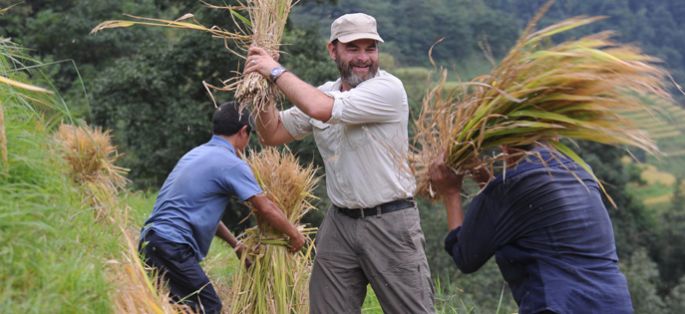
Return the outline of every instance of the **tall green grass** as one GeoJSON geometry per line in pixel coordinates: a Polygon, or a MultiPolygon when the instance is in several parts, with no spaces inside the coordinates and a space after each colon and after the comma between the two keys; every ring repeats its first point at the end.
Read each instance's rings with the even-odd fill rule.
{"type": "MultiPolygon", "coordinates": [[[[114,231],[104,231],[109,227],[94,224],[92,212],[81,204],[81,196],[62,171],[64,164],[49,150],[49,132],[42,118],[21,104],[3,102],[5,107],[9,157],[7,174],[0,177],[0,243],[3,243],[0,253],[0,313],[105,313],[109,311],[108,286],[104,277],[105,257],[120,249],[113,236],[114,231]]],[[[4,100],[6,94],[0,94],[4,100]]]]}
{"type": "MultiPolygon", "coordinates": [[[[0,85],[0,102],[3,106],[5,119],[3,126],[7,136],[8,160],[0,174],[0,285],[0,313],[110,313],[109,287],[105,277],[106,257],[122,250],[109,226],[95,224],[90,209],[82,205],[81,194],[64,173],[65,165],[58,155],[51,150],[50,137],[52,121],[66,119],[51,104],[60,101],[36,97],[9,85],[0,85]]],[[[7,49],[7,45],[0,45],[0,72],[3,76],[24,81],[26,76],[15,69],[22,66],[16,61],[21,59],[16,50],[7,49]]]]}

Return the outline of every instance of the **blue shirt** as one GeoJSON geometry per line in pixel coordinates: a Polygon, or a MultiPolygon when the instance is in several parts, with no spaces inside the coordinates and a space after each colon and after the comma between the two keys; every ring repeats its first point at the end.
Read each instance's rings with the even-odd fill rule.
{"type": "Polygon", "coordinates": [[[598,186],[589,174],[571,160],[539,147],[538,151],[545,163],[536,157],[530,157],[496,178],[470,203],[462,226],[451,231],[445,240],[445,248],[459,268],[466,273],[476,271],[494,254],[503,277],[507,281],[521,313],[535,313],[546,310],[558,313],[632,313],[632,305],[625,278],[619,269],[612,226],[598,186]]]}
{"type": "Polygon", "coordinates": [[[226,140],[218,136],[213,136],[209,142],[193,149],[184,155],[176,165],[165,181],[158,196],[152,212],[141,232],[141,240],[149,230],[154,230],[159,236],[172,242],[190,245],[200,259],[204,259],[208,250],[226,206],[231,196],[235,196],[242,201],[246,200],[262,192],[248,164],[238,157],[233,146],[226,140]]]}

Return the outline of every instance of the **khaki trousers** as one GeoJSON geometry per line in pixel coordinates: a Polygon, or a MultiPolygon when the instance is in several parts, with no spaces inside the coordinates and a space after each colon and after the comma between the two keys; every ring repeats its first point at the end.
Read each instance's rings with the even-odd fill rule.
{"type": "Polygon", "coordinates": [[[433,300],[433,288],[428,265],[424,250],[425,240],[420,224],[418,209],[413,207],[380,215],[369,216],[357,219],[346,216],[333,206],[328,212],[316,237],[316,256],[309,286],[310,300],[310,313],[315,314],[348,313],[360,313],[366,293],[366,286],[370,283],[379,301],[384,313],[434,313],[433,300]]]}

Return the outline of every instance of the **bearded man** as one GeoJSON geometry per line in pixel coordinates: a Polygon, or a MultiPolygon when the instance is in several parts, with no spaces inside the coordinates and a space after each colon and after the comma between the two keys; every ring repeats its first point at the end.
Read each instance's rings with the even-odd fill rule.
{"type": "Polygon", "coordinates": [[[402,81],[379,68],[379,44],[383,42],[377,31],[376,20],[369,15],[357,13],[341,16],[332,23],[330,39],[327,46],[329,55],[336,63],[340,72],[340,79],[322,85],[317,88],[303,81],[283,67],[261,47],[250,47],[244,73],[258,73],[271,80],[296,107],[280,112],[272,105],[258,115],[257,126],[262,142],[267,145],[282,145],[312,134],[325,164],[327,190],[332,206],[327,212],[316,239],[317,254],[310,282],[310,313],[359,313],[366,294],[366,285],[371,284],[385,313],[433,313],[433,289],[424,249],[425,240],[421,228],[418,210],[414,201],[415,182],[408,165],[408,100],[402,81]]]}

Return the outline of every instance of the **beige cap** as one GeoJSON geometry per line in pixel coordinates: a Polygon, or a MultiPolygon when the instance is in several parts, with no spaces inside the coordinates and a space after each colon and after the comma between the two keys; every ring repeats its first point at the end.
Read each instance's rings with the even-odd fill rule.
{"type": "Polygon", "coordinates": [[[331,34],[329,42],[336,40],[345,43],[360,39],[373,39],[380,42],[384,42],[377,32],[376,20],[371,16],[361,13],[356,13],[352,14],[346,14],[336,19],[331,25],[331,34]]]}

